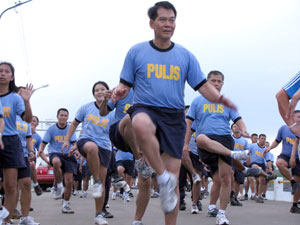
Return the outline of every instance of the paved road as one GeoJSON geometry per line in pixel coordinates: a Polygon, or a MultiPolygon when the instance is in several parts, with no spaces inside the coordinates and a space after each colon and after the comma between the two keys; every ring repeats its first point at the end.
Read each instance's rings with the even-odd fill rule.
{"type": "MultiPolygon", "coordinates": [[[[38,197],[33,193],[32,207],[35,209],[31,214],[41,225],[93,225],[94,207],[94,202],[90,194],[87,199],[81,199],[77,196],[71,198],[71,207],[75,210],[75,214],[71,215],[61,214],[61,200],[53,200],[50,195],[50,193],[45,192],[43,195],[38,197]]],[[[294,214],[288,213],[292,203],[266,200],[264,204],[256,203],[251,200],[244,202],[244,207],[235,207],[229,206],[227,212],[228,217],[231,225],[300,225],[300,214],[294,214]]],[[[135,207],[135,198],[132,198],[132,201],[126,204],[120,199],[109,201],[110,208],[108,210],[115,215],[113,219],[108,219],[109,225],[131,225],[134,217],[135,207]]],[[[206,217],[206,212],[208,204],[208,199],[204,199],[202,202],[204,211],[199,214],[195,215],[190,214],[190,209],[191,205],[190,198],[190,192],[186,198],[187,206],[187,210],[179,212],[177,225],[215,225],[215,218],[210,218],[206,217]]],[[[160,206],[159,199],[151,199],[147,210],[143,220],[144,224],[149,225],[163,225],[164,223],[163,215],[160,206]]],[[[137,191],[134,191],[134,195],[136,195],[137,191]]]]}

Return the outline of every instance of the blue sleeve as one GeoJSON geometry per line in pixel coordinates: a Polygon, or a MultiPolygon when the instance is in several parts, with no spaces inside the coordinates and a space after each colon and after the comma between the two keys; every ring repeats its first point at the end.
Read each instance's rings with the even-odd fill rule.
{"type": "Polygon", "coordinates": [[[28,125],[28,130],[26,136],[26,137],[31,136],[32,136],[31,128],[31,124],[29,122],[28,125]]]}
{"type": "Polygon", "coordinates": [[[85,117],[86,114],[85,110],[86,112],[85,108],[86,108],[85,106],[81,106],[77,112],[75,118],[76,121],[80,123],[83,122],[83,121],[85,117]]]}
{"type": "Polygon", "coordinates": [[[236,121],[235,120],[240,117],[239,113],[236,111],[232,109],[230,109],[230,117],[232,121],[236,121]]]}
{"type": "Polygon", "coordinates": [[[37,150],[38,150],[41,143],[41,138],[40,137],[36,140],[35,147],[37,150]]]}
{"type": "Polygon", "coordinates": [[[107,104],[108,107],[110,111],[111,111],[116,108],[116,104],[113,103],[111,99],[110,98],[107,104]]]}
{"type": "Polygon", "coordinates": [[[195,90],[198,90],[201,86],[201,85],[205,83],[206,79],[206,78],[203,72],[202,71],[199,63],[195,56],[191,53],[189,51],[189,67],[187,77],[187,81],[190,86],[195,90]]]}
{"type": "Polygon", "coordinates": [[[16,105],[16,111],[17,115],[22,116],[22,115],[25,111],[25,105],[23,100],[22,97],[16,94],[17,98],[16,105]]]}
{"type": "Polygon", "coordinates": [[[248,150],[249,148],[249,144],[247,140],[245,138],[245,141],[244,150],[248,150]]]}
{"type": "Polygon", "coordinates": [[[50,142],[52,137],[51,132],[51,127],[49,127],[46,132],[43,138],[43,142],[48,143],[50,142]]]}
{"type": "Polygon", "coordinates": [[[194,120],[196,119],[197,101],[197,97],[196,100],[195,98],[189,108],[187,115],[187,117],[188,117],[194,120]]]}
{"type": "Polygon", "coordinates": [[[120,79],[125,81],[130,84],[133,84],[134,82],[135,74],[134,59],[133,55],[134,56],[133,48],[131,48],[128,52],[125,59],[123,67],[121,72],[120,79]]]}
{"type": "Polygon", "coordinates": [[[279,144],[282,140],[282,135],[284,126],[282,126],[281,128],[280,126],[280,130],[279,128],[276,138],[276,140],[279,144]]]}

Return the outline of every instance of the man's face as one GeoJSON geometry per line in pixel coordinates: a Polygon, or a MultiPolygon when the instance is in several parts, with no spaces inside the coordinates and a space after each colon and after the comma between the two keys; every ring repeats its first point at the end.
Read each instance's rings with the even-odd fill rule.
{"type": "Polygon", "coordinates": [[[160,7],[157,11],[158,15],[156,19],[154,20],[150,20],[150,27],[154,30],[155,36],[155,38],[165,41],[169,41],[173,35],[176,26],[175,19],[176,19],[173,10],[169,9],[166,9],[162,7],[160,7]]]}
{"type": "Polygon", "coordinates": [[[258,144],[261,146],[265,146],[266,141],[266,137],[264,136],[260,136],[258,140],[258,144]]]}
{"type": "Polygon", "coordinates": [[[222,76],[220,75],[215,75],[213,74],[208,80],[208,82],[212,85],[220,92],[222,88],[223,84],[222,76]]]}
{"type": "Polygon", "coordinates": [[[294,114],[294,119],[295,123],[298,123],[296,124],[300,125],[300,112],[298,112],[294,114]]]}
{"type": "Polygon", "coordinates": [[[239,128],[235,123],[232,127],[232,132],[235,134],[239,134],[240,133],[240,129],[239,128]]]}
{"type": "Polygon", "coordinates": [[[253,135],[252,137],[251,135],[251,142],[253,143],[257,143],[258,139],[258,136],[257,135],[253,135]]]}
{"type": "Polygon", "coordinates": [[[68,112],[67,112],[63,110],[61,110],[57,116],[58,122],[60,124],[66,125],[67,124],[68,116],[68,112]]]}

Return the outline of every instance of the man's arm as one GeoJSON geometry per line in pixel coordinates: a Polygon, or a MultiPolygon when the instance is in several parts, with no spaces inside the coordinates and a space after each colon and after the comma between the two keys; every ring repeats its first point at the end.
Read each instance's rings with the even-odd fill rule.
{"type": "Polygon", "coordinates": [[[128,94],[130,89],[130,87],[120,82],[118,86],[113,90],[112,97],[111,97],[113,102],[115,103],[117,100],[125,98],[128,94]]]}
{"type": "Polygon", "coordinates": [[[288,119],[293,118],[293,113],[294,115],[295,108],[297,104],[300,99],[300,88],[294,95],[292,98],[290,103],[289,104],[287,115],[287,119],[290,120],[288,119]]]}
{"type": "Polygon", "coordinates": [[[44,155],[44,150],[46,146],[46,145],[43,141],[40,145],[39,149],[38,154],[49,166],[50,164],[50,163],[45,154],[44,155]]]}
{"type": "Polygon", "coordinates": [[[236,121],[236,123],[240,130],[242,136],[248,138],[250,138],[251,137],[247,131],[246,125],[245,124],[243,120],[241,119],[240,119],[236,121]]]}
{"type": "Polygon", "coordinates": [[[222,95],[221,96],[217,89],[207,82],[205,82],[198,90],[206,99],[212,102],[218,103],[222,103],[223,104],[227,107],[231,108],[235,110],[237,110],[236,106],[232,103],[230,99],[226,98],[222,95]]]}

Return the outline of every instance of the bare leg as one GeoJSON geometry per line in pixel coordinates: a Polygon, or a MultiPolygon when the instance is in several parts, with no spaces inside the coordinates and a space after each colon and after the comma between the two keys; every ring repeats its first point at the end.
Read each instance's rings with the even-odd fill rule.
{"type": "Polygon", "coordinates": [[[25,217],[29,215],[30,206],[31,202],[31,178],[29,177],[25,177],[27,178],[20,179],[18,182],[21,189],[21,196],[20,201],[21,207],[22,217],[25,217]]]}
{"type": "Polygon", "coordinates": [[[69,201],[71,197],[72,188],[73,182],[73,173],[65,173],[64,176],[65,186],[64,199],[65,201],[69,201]]]}
{"type": "Polygon", "coordinates": [[[138,186],[139,190],[136,201],[136,207],[135,220],[137,221],[141,221],[146,210],[150,197],[150,188],[151,184],[150,179],[152,178],[144,178],[139,172],[138,177],[138,181],[139,179],[138,186]]]}
{"type": "Polygon", "coordinates": [[[54,173],[56,183],[60,183],[62,182],[62,178],[61,163],[60,159],[58,157],[54,157],[52,160],[52,162],[54,173]]]}
{"type": "Polygon", "coordinates": [[[231,189],[231,173],[232,169],[230,165],[226,163],[222,160],[219,157],[218,164],[218,172],[220,179],[221,184],[220,195],[220,209],[225,210],[226,210],[228,202],[229,202],[231,189]]]}
{"type": "Polygon", "coordinates": [[[227,148],[221,144],[213,140],[212,140],[205,135],[201,134],[197,137],[197,145],[206,150],[209,152],[214,153],[220,155],[226,156],[230,156],[231,154],[231,150],[227,148]]]}
{"type": "Polygon", "coordinates": [[[4,205],[10,213],[8,217],[5,220],[5,222],[10,222],[10,220],[12,217],[15,206],[15,201],[16,203],[18,201],[17,196],[17,182],[18,170],[14,168],[4,168],[3,171],[4,181],[5,199],[6,197],[4,205]]]}

